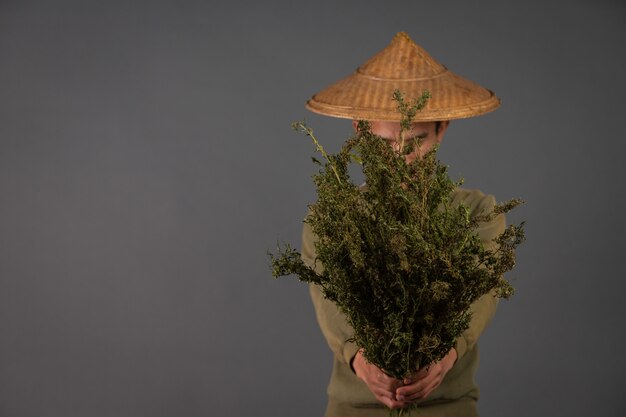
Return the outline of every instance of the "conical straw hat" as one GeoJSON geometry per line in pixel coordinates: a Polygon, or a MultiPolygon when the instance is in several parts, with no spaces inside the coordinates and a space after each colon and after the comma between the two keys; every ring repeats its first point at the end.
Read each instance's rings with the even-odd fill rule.
{"type": "Polygon", "coordinates": [[[434,59],[423,49],[412,41],[406,33],[401,32],[396,35],[388,46],[362,65],[350,76],[333,84],[315,95],[305,104],[309,110],[323,115],[358,120],[379,120],[396,121],[401,119],[396,102],[392,100],[393,92],[397,89],[404,93],[406,102],[420,97],[424,90],[428,90],[432,97],[421,111],[417,112],[414,121],[435,121],[467,118],[483,114],[495,110],[501,102],[493,92],[453,73],[434,59]]]}

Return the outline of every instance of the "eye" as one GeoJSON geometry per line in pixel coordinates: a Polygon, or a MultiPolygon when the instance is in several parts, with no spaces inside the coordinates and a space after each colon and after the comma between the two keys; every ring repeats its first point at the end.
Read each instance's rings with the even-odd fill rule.
{"type": "Polygon", "coordinates": [[[409,141],[414,141],[421,140],[425,139],[428,135],[428,133],[426,132],[424,132],[418,135],[414,136],[413,136],[407,139],[409,141]]]}

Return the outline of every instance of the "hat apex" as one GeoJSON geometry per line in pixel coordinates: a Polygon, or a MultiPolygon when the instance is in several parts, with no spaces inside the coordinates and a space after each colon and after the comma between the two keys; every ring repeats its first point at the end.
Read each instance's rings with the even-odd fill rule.
{"type": "Polygon", "coordinates": [[[370,59],[356,70],[363,75],[375,78],[390,80],[408,80],[433,77],[438,75],[446,71],[445,67],[435,60],[422,48],[418,45],[404,32],[399,32],[394,37],[389,45],[370,59]]]}

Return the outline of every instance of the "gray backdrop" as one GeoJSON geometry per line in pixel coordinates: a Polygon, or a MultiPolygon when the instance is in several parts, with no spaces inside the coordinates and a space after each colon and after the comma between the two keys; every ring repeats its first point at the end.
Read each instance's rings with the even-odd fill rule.
{"type": "Polygon", "coordinates": [[[519,251],[518,267],[509,275],[518,291],[510,301],[501,303],[496,318],[481,339],[480,408],[483,416],[626,416],[626,403],[619,384],[625,377],[624,303],[624,144],[626,8],[622,0],[514,1],[266,1],[37,2],[0,0],[0,413],[1,417],[138,416],[321,416],[332,359],[315,321],[305,285],[292,278],[272,280],[266,254],[280,239],[298,245],[302,218],[315,196],[311,180],[313,147],[305,137],[290,131],[290,122],[306,117],[324,144],[333,151],[350,132],[350,122],[308,114],[302,105],[311,94],[351,72],[403,29],[447,67],[495,91],[504,103],[496,113],[451,124],[439,156],[456,176],[502,200],[521,195],[528,203],[509,216],[510,221],[527,220],[528,241],[519,251]]]}

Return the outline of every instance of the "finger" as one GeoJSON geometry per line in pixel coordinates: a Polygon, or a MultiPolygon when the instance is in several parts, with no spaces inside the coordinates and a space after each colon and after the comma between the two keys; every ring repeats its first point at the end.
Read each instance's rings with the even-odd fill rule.
{"type": "Polygon", "coordinates": [[[409,385],[418,381],[428,376],[431,371],[432,367],[433,366],[429,365],[419,369],[417,372],[408,377],[403,380],[404,385],[409,385]]]}
{"type": "Polygon", "coordinates": [[[431,394],[440,384],[442,380],[443,379],[437,378],[431,385],[424,390],[422,394],[422,398],[428,398],[431,394]]]}
{"type": "Polygon", "coordinates": [[[386,397],[377,397],[378,400],[389,408],[392,409],[405,408],[408,404],[408,403],[400,401],[390,399],[386,397]]]}
{"type": "Polygon", "coordinates": [[[418,389],[407,395],[400,395],[399,394],[398,399],[405,401],[413,401],[425,398],[428,389],[433,386],[433,381],[429,381],[432,382],[427,385],[422,386],[418,389]]]}
{"type": "Polygon", "coordinates": [[[432,382],[436,377],[436,373],[430,373],[422,378],[408,385],[405,385],[397,388],[396,393],[398,395],[405,396],[410,396],[419,391],[421,391],[432,383],[432,382]]]}
{"type": "Polygon", "coordinates": [[[398,387],[403,386],[403,382],[399,380],[391,377],[385,376],[378,379],[378,385],[385,387],[388,391],[395,392],[398,387]]]}
{"type": "Polygon", "coordinates": [[[372,391],[376,397],[386,398],[392,401],[397,401],[395,390],[391,391],[381,387],[375,387],[372,391]]]}
{"type": "Polygon", "coordinates": [[[423,398],[425,391],[435,383],[437,379],[435,375],[428,375],[427,377],[420,380],[414,384],[407,386],[401,387],[396,390],[396,395],[399,400],[406,401],[412,401],[423,398]]]}
{"type": "Polygon", "coordinates": [[[396,388],[397,390],[397,385],[388,382],[376,380],[372,380],[368,385],[373,388],[374,388],[379,391],[383,392],[383,391],[388,393],[392,396],[395,396],[396,388]]]}
{"type": "Polygon", "coordinates": [[[434,377],[430,382],[417,391],[411,395],[405,396],[398,396],[398,400],[409,401],[413,401],[427,398],[441,383],[443,379],[440,377],[434,377]]]}

